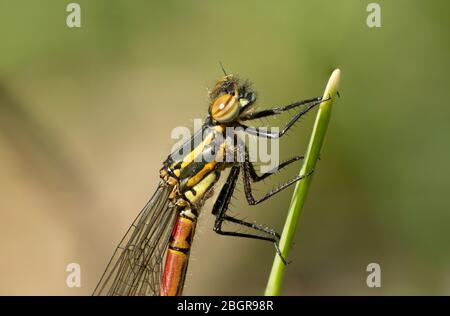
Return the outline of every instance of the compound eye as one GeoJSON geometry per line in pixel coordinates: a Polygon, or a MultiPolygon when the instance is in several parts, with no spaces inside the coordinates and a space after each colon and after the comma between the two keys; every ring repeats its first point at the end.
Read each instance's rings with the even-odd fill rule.
{"type": "Polygon", "coordinates": [[[213,119],[221,123],[227,123],[233,121],[239,114],[239,103],[236,98],[236,97],[230,94],[224,94],[219,97],[215,100],[211,106],[210,111],[213,119]]]}

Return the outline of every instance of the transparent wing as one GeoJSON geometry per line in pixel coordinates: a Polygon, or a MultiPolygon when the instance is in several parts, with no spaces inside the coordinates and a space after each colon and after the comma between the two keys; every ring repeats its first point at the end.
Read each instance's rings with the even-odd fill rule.
{"type": "Polygon", "coordinates": [[[173,188],[161,183],[156,191],[137,217],[129,229],[116,249],[102,277],[94,291],[93,295],[159,295],[163,266],[164,257],[170,240],[170,236],[177,214],[175,208],[169,206],[168,196],[173,188]]]}

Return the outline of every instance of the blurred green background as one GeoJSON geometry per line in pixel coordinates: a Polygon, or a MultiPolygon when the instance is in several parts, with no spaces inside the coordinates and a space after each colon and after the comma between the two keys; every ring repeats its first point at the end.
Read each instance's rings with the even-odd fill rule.
{"type": "MultiPolygon", "coordinates": [[[[320,95],[333,68],[342,69],[341,98],[336,101],[321,157],[299,227],[283,289],[285,295],[337,294],[341,295],[450,294],[450,210],[448,201],[450,110],[447,98],[449,62],[449,3],[445,1],[377,1],[381,6],[382,28],[367,28],[367,1],[158,1],[77,1],[81,6],[81,29],[66,27],[67,1],[0,0],[0,251],[0,295],[90,295],[119,240],[157,185],[159,169],[174,142],[169,135],[174,126],[192,126],[192,120],[207,115],[207,89],[222,75],[218,61],[222,61],[228,71],[250,79],[259,94],[259,107],[266,108],[320,95]],[[373,261],[382,265],[382,288],[372,290],[366,286],[366,266],[373,261]],[[82,275],[81,288],[66,287],[66,265],[72,262],[80,263],[82,275]]],[[[262,295],[275,253],[272,245],[263,242],[225,237],[212,233],[211,200],[203,210],[196,236],[184,293],[194,295],[262,295]]],[[[241,217],[269,224],[281,232],[292,188],[256,208],[248,206],[238,192],[232,210],[241,217]]],[[[314,117],[312,113],[280,142],[283,159],[304,152],[314,117]]],[[[299,165],[258,187],[260,194],[297,173],[299,165]]],[[[281,125],[287,116],[273,121],[281,125]]]]}

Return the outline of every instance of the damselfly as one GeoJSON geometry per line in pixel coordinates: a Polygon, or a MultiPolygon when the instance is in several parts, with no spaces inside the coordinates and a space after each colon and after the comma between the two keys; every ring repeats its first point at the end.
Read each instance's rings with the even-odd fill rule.
{"type": "Polygon", "coordinates": [[[305,177],[299,175],[257,199],[253,196],[251,184],[263,180],[278,170],[303,158],[298,156],[292,158],[280,164],[273,170],[259,175],[249,157],[248,148],[237,133],[228,133],[229,128],[239,127],[246,133],[260,137],[275,139],[284,135],[300,117],[323,101],[320,97],[297,102],[284,106],[258,111],[254,108],[256,95],[247,82],[243,82],[233,75],[225,74],[224,78],[218,81],[210,93],[209,114],[205,120],[201,129],[187,142],[169,155],[160,171],[160,181],[156,191],[139,214],[118,246],[93,294],[96,295],[181,295],[197,220],[205,200],[211,197],[220,175],[225,169],[230,168],[229,175],[216,200],[212,212],[215,217],[213,230],[217,233],[223,235],[258,239],[273,242],[281,257],[278,247],[279,234],[267,227],[235,218],[227,212],[230,200],[233,194],[239,174],[243,173],[243,183],[246,200],[251,205],[256,205],[305,177]],[[263,128],[246,126],[243,122],[278,114],[298,108],[298,112],[288,122],[283,129],[275,132],[263,128]],[[222,226],[226,221],[249,229],[247,233],[223,230],[222,226]],[[206,155],[213,159],[205,159],[206,155]],[[223,159],[229,156],[233,159],[223,159]]]}

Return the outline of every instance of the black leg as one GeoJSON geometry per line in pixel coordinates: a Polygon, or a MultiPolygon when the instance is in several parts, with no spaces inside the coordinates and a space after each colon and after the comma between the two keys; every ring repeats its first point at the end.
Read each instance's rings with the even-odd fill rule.
{"type": "MultiPolygon", "coordinates": [[[[246,148],[243,142],[237,139],[237,145],[234,149],[238,152],[236,154],[239,158],[240,163],[243,169],[243,176],[244,190],[247,200],[250,205],[255,205],[260,203],[264,201],[279,192],[305,177],[310,175],[314,171],[310,171],[308,174],[300,176],[300,175],[292,179],[276,188],[264,195],[259,199],[255,199],[253,195],[250,182],[252,181],[256,182],[260,180],[254,181],[255,178],[265,178],[274,173],[265,173],[261,176],[257,175],[252,164],[249,160],[249,156],[246,148]]],[[[291,162],[295,161],[295,156],[291,161],[291,162]]],[[[284,166],[288,165],[285,162],[284,166]]],[[[287,163],[290,163],[288,159],[287,163]]]]}
{"type": "Polygon", "coordinates": [[[300,175],[290,180],[276,188],[272,190],[258,199],[255,199],[252,192],[250,181],[251,177],[250,176],[249,166],[247,163],[243,163],[244,172],[243,176],[244,182],[244,190],[247,200],[250,205],[256,205],[264,201],[295,183],[300,180],[311,175],[314,172],[312,171],[305,175],[300,175]]]}
{"type": "Polygon", "coordinates": [[[267,172],[264,173],[260,175],[257,174],[255,168],[253,164],[247,160],[246,160],[248,164],[250,176],[253,182],[259,182],[281,170],[283,168],[294,162],[299,160],[303,160],[305,158],[302,156],[296,156],[280,164],[267,172]]]}
{"type": "Polygon", "coordinates": [[[280,237],[273,229],[254,223],[246,222],[227,215],[226,212],[236,184],[241,166],[233,166],[230,172],[230,174],[217,199],[212,212],[216,217],[215,223],[213,229],[217,233],[222,235],[239,237],[256,239],[269,241],[274,243],[277,253],[285,264],[287,263],[281,254],[278,244],[278,241],[280,237]],[[251,228],[258,231],[268,234],[270,236],[263,236],[246,233],[241,233],[229,231],[222,231],[222,225],[224,221],[227,221],[251,228]]]}
{"type": "MultiPolygon", "coordinates": [[[[225,215],[223,217],[223,221],[227,221],[235,223],[239,225],[248,227],[265,233],[272,236],[277,240],[279,240],[280,236],[276,231],[269,227],[264,226],[256,223],[252,223],[241,220],[231,216],[225,215]]],[[[273,241],[272,239],[269,240],[273,241]]]]}
{"type": "Polygon", "coordinates": [[[257,174],[254,166],[252,162],[250,162],[248,150],[245,144],[239,137],[235,136],[234,143],[236,144],[234,157],[240,162],[246,162],[249,167],[249,173],[251,178],[253,182],[259,182],[276,173],[285,167],[296,161],[302,160],[305,158],[302,156],[295,156],[282,163],[270,170],[260,175],[257,174]]]}
{"type": "MultiPolygon", "coordinates": [[[[317,105],[325,101],[329,100],[329,98],[322,101],[319,97],[318,100],[309,103],[307,107],[292,117],[283,129],[279,132],[270,132],[265,129],[263,129],[256,127],[249,127],[243,124],[239,124],[240,127],[244,128],[244,131],[249,134],[267,138],[278,138],[284,135],[288,131],[290,127],[292,127],[297,120],[306,113],[317,105]]],[[[268,114],[263,116],[279,114],[277,113],[268,114]]],[[[269,112],[274,110],[264,110],[269,112]]],[[[260,113],[259,111],[254,114],[260,113]]]]}
{"type": "Polygon", "coordinates": [[[318,97],[310,99],[309,99],[292,103],[288,105],[270,109],[263,110],[246,114],[240,117],[240,120],[243,121],[251,120],[274,115],[280,114],[284,112],[305,104],[312,103],[321,102],[322,97],[318,97]]]}
{"type": "Polygon", "coordinates": [[[215,203],[213,207],[212,214],[219,218],[219,217],[223,217],[228,208],[229,203],[233,194],[239,174],[240,170],[240,166],[236,165],[231,168],[230,173],[217,198],[215,203]]]}

